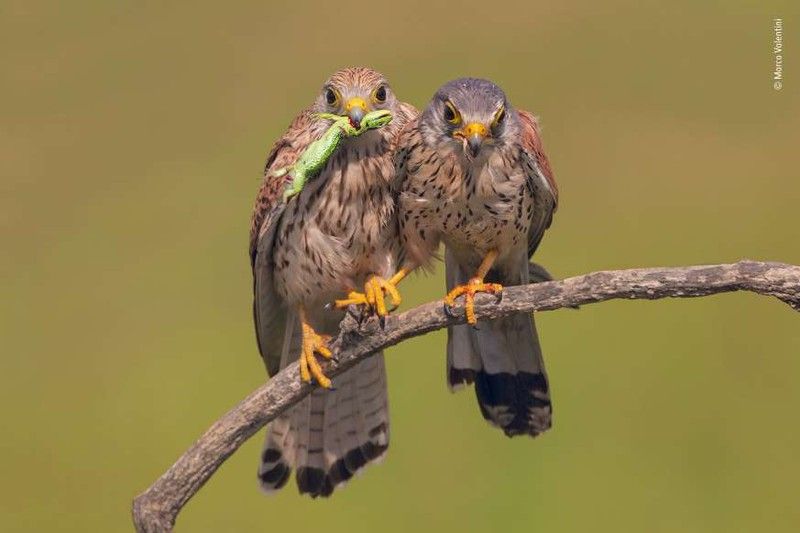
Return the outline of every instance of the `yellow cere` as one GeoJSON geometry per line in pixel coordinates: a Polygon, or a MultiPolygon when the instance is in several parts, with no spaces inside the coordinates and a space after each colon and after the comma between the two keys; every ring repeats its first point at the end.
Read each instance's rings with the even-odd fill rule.
{"type": "Polygon", "coordinates": [[[464,135],[468,137],[476,134],[482,137],[486,136],[488,132],[486,126],[478,122],[474,122],[469,124],[465,127],[463,131],[464,135]]]}
{"type": "Polygon", "coordinates": [[[366,111],[367,109],[367,104],[365,100],[359,97],[354,97],[349,99],[345,107],[346,111],[349,111],[355,107],[359,107],[366,111]]]}

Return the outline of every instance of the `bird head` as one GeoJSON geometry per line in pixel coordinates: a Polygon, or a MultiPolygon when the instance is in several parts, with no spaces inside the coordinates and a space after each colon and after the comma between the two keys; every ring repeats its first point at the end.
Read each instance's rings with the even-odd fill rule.
{"type": "Polygon", "coordinates": [[[348,117],[353,127],[359,128],[362,120],[367,113],[376,110],[386,110],[393,111],[397,103],[397,100],[384,76],[378,72],[365,67],[349,67],[336,72],[326,81],[315,103],[315,110],[320,113],[329,113],[348,117]]]}
{"type": "Polygon", "coordinates": [[[447,83],[437,91],[422,116],[421,129],[428,143],[440,148],[450,145],[455,149],[462,151],[467,160],[474,160],[482,153],[504,144],[507,138],[512,138],[516,127],[517,118],[510,106],[502,89],[488,80],[472,78],[462,78],[447,83]]]}

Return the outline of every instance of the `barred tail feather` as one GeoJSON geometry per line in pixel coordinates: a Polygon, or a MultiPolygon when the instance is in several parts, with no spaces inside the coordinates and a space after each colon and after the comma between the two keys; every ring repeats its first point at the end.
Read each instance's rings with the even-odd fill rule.
{"type": "MultiPolygon", "coordinates": [[[[507,436],[526,435],[535,436],[551,428],[552,408],[550,401],[548,381],[541,350],[533,319],[528,314],[520,314],[489,321],[480,321],[475,328],[463,324],[448,329],[447,359],[448,363],[448,384],[452,391],[474,382],[476,395],[481,413],[489,423],[502,429],[507,436]]],[[[470,274],[464,271],[448,250],[445,257],[447,286],[448,290],[467,281],[470,274]]],[[[526,283],[528,279],[528,267],[527,262],[518,282],[510,284],[526,283]]],[[[537,265],[535,269],[541,273],[536,281],[544,281],[550,276],[537,265]]],[[[507,283],[504,279],[487,279],[492,282],[507,283]]],[[[490,278],[497,275],[492,271],[490,278]]]]}
{"type": "Polygon", "coordinates": [[[379,461],[387,450],[389,434],[388,401],[383,353],[378,353],[336,378],[333,390],[316,390],[289,411],[273,421],[268,431],[259,469],[259,478],[265,493],[277,490],[285,485],[292,469],[296,467],[296,479],[299,491],[312,497],[327,497],[370,463],[379,461]]]}
{"type": "Polygon", "coordinates": [[[475,391],[482,414],[486,420],[502,429],[507,436],[526,435],[535,436],[551,428],[552,407],[550,402],[548,382],[533,319],[526,314],[511,316],[479,324],[478,329],[471,332],[484,367],[475,375],[475,391]]]}
{"type": "MultiPolygon", "coordinates": [[[[315,389],[309,397],[307,414],[303,419],[302,431],[298,433],[300,440],[297,446],[300,453],[298,458],[296,476],[298,488],[301,494],[307,493],[313,496],[322,494],[326,470],[323,453],[323,433],[325,424],[326,404],[326,390],[315,389]]],[[[304,417],[301,412],[299,417],[304,417]]]]}
{"type": "MultiPolygon", "coordinates": [[[[447,380],[451,392],[458,390],[474,382],[477,373],[482,367],[480,356],[474,345],[470,332],[471,326],[463,324],[448,327],[447,344],[447,367],[448,371],[447,380]]],[[[459,285],[466,284],[469,280],[470,274],[460,267],[450,250],[446,248],[445,253],[445,267],[446,285],[448,291],[459,285]]]]}
{"type": "Polygon", "coordinates": [[[289,479],[291,472],[291,464],[284,455],[283,450],[292,449],[291,445],[287,446],[287,442],[291,429],[291,415],[284,413],[273,421],[267,434],[261,457],[261,462],[258,473],[261,488],[264,492],[269,493],[276,491],[283,487],[289,479]]]}

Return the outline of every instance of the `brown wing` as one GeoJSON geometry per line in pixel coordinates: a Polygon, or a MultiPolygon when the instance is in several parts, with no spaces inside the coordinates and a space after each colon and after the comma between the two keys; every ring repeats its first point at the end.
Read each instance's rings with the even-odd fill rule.
{"type": "Polygon", "coordinates": [[[296,117],[282,137],[274,144],[267,157],[264,169],[264,176],[256,198],[251,219],[250,240],[250,249],[251,263],[255,264],[255,256],[259,237],[267,229],[269,218],[276,218],[267,216],[281,203],[282,194],[286,185],[288,176],[275,176],[274,171],[288,166],[294,163],[299,156],[312,141],[310,113],[306,110],[296,117]]]}
{"type": "Polygon", "coordinates": [[[313,139],[312,126],[309,111],[304,111],[292,122],[287,131],[275,144],[267,157],[264,172],[264,177],[258,192],[252,215],[249,248],[254,280],[254,301],[253,306],[256,335],[260,352],[270,375],[274,375],[279,369],[287,319],[287,310],[285,302],[275,291],[272,276],[272,250],[275,230],[278,222],[284,211],[284,205],[281,199],[287,180],[285,176],[275,176],[274,171],[292,165],[313,139]]]}
{"type": "Polygon", "coordinates": [[[558,190],[549,161],[544,151],[538,122],[534,115],[524,110],[517,110],[522,128],[522,137],[521,141],[525,165],[528,170],[528,185],[534,197],[534,208],[531,214],[531,224],[528,237],[528,250],[529,256],[533,254],[538,246],[546,229],[551,225],[553,214],[557,208],[558,198],[558,190]]]}

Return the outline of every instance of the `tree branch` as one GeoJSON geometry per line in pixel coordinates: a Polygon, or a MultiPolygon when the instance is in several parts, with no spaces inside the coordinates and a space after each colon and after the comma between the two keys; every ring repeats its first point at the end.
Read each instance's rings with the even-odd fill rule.
{"type": "MultiPolygon", "coordinates": [[[[696,297],[725,292],[744,291],[775,297],[800,312],[800,267],[779,263],[743,261],[722,265],[602,271],[557,281],[505,288],[500,303],[493,296],[481,295],[476,298],[476,315],[479,320],[493,319],[515,313],[544,311],[616,299],[658,299],[668,297],[696,297]]],[[[298,364],[294,362],[252,393],[215,423],[157,480],[133,501],[133,521],[139,532],[171,531],[179,511],[231,454],[262,427],[310,393],[313,386],[299,382],[298,364]]],[[[412,337],[463,322],[463,316],[452,317],[445,313],[441,301],[426,304],[388,318],[383,329],[372,319],[361,324],[349,314],[342,322],[340,333],[330,345],[336,357],[324,369],[328,376],[335,377],[373,353],[412,337]]]]}

